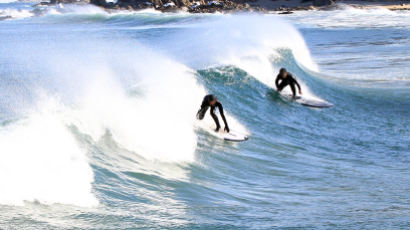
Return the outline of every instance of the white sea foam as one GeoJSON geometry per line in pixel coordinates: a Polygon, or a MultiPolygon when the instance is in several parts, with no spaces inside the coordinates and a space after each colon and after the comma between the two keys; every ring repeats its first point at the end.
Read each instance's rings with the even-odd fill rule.
{"type": "Polygon", "coordinates": [[[27,118],[6,127],[0,128],[0,204],[22,205],[24,201],[37,201],[47,204],[57,203],[68,204],[72,204],[82,206],[89,206],[99,204],[91,191],[91,184],[93,181],[93,173],[86,156],[86,151],[79,147],[75,139],[62,121],[60,116],[55,106],[59,104],[51,100],[41,105],[39,111],[35,113],[29,114],[27,118]]]}
{"type": "Polygon", "coordinates": [[[31,11],[26,9],[21,9],[8,8],[4,9],[0,9],[0,17],[10,17],[14,19],[20,19],[24,18],[31,17],[34,15],[31,11]]]}
{"type": "Polygon", "coordinates": [[[403,28],[409,28],[410,24],[408,23],[410,19],[410,15],[409,11],[393,11],[380,7],[361,9],[356,8],[344,5],[341,5],[337,10],[325,11],[314,11],[313,13],[310,11],[298,11],[293,14],[284,16],[286,18],[288,18],[300,26],[313,27],[336,28],[382,28],[386,27],[403,28]]]}
{"type": "Polygon", "coordinates": [[[0,0],[0,4],[16,2],[18,0],[0,0]]]}
{"type": "Polygon", "coordinates": [[[172,62],[167,63],[161,62],[162,68],[158,68],[148,57],[146,62],[134,63],[135,72],[140,78],[134,89],[139,95],[133,97],[112,78],[116,75],[106,69],[98,74],[98,80],[90,83],[75,115],[78,121],[77,125],[82,132],[90,135],[97,141],[107,130],[111,133],[116,142],[121,146],[145,158],[171,162],[188,161],[193,161],[196,145],[196,138],[193,125],[195,114],[195,110],[205,92],[197,83],[191,72],[187,68],[172,62]]]}

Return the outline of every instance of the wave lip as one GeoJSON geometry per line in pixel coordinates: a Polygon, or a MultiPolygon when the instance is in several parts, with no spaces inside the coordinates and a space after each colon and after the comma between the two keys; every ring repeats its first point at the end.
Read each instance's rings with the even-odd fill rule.
{"type": "Polygon", "coordinates": [[[0,203],[11,205],[23,205],[25,201],[35,202],[34,201],[46,204],[61,203],[59,204],[69,204],[81,206],[91,206],[99,204],[97,200],[92,193],[93,172],[89,164],[85,153],[78,145],[72,135],[57,115],[48,112],[33,114],[28,118],[17,122],[6,127],[1,127],[0,134],[0,203]]]}

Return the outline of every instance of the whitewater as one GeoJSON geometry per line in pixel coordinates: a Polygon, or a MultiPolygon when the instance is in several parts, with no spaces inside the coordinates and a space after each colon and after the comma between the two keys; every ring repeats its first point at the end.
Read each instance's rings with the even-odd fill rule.
{"type": "Polygon", "coordinates": [[[410,225],[410,127],[410,15],[408,11],[394,12],[383,9],[358,9],[342,6],[332,11],[301,11],[290,15],[262,14],[213,14],[161,13],[149,10],[136,12],[122,11],[107,12],[94,6],[62,5],[32,8],[35,2],[0,1],[0,229],[267,229],[284,228],[307,229],[407,229],[410,225]],[[209,130],[214,124],[208,113],[204,121],[197,121],[195,116],[204,95],[214,93],[223,104],[231,129],[248,135],[250,140],[240,143],[224,142],[209,130]],[[285,67],[296,76],[306,97],[329,102],[335,105],[328,109],[313,109],[285,99],[274,90],[274,80],[281,67],[285,67]]]}

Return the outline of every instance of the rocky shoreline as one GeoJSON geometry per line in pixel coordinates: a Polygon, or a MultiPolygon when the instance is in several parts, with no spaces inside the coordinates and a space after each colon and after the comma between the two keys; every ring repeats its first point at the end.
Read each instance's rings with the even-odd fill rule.
{"type": "Polygon", "coordinates": [[[280,11],[279,14],[290,14],[294,11],[307,10],[329,10],[337,7],[337,3],[342,3],[359,8],[369,8],[379,6],[392,10],[410,10],[410,4],[409,0],[403,1],[374,1],[370,0],[366,1],[348,1],[326,0],[116,0],[115,2],[103,0],[52,0],[49,2],[42,2],[37,5],[53,5],[62,3],[79,4],[90,4],[98,6],[108,10],[129,10],[131,11],[147,9],[152,9],[164,12],[171,12],[184,11],[192,13],[238,12],[257,12],[280,11]]]}
{"type": "Polygon", "coordinates": [[[297,6],[285,4],[294,0],[283,1],[284,3],[275,4],[275,7],[268,7],[258,4],[259,0],[118,0],[115,2],[108,2],[105,0],[52,0],[49,2],[42,2],[37,5],[53,5],[62,3],[65,4],[90,4],[98,6],[108,10],[131,10],[129,11],[148,9],[153,9],[164,12],[171,12],[184,11],[192,13],[204,13],[227,12],[258,12],[277,11],[281,11],[283,14],[290,13],[295,10],[311,10],[332,5],[334,1],[330,0],[302,0],[301,4],[297,6]]]}

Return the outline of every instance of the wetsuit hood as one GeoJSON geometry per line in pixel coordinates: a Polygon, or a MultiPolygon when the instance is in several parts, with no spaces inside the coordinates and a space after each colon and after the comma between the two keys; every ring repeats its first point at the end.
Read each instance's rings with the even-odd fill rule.
{"type": "Polygon", "coordinates": [[[214,95],[209,95],[207,99],[208,99],[208,102],[215,101],[217,101],[217,97],[214,95]]]}

